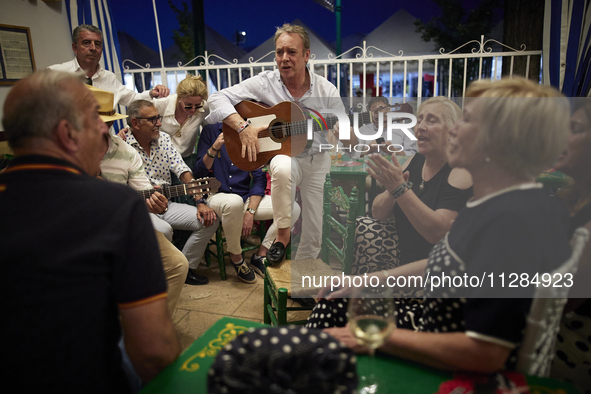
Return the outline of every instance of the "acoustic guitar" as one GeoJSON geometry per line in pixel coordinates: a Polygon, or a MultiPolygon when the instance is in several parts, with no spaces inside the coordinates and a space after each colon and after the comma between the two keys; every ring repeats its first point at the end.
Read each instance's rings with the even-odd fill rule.
{"type": "MultiPolygon", "coordinates": [[[[256,161],[249,162],[247,157],[242,158],[242,144],[238,133],[231,127],[223,125],[224,140],[228,154],[234,165],[245,171],[253,171],[263,166],[275,156],[280,154],[295,157],[302,153],[308,144],[307,135],[307,119],[302,109],[294,103],[286,101],[269,108],[249,101],[243,101],[235,106],[237,113],[257,127],[268,126],[258,134],[260,149],[256,161]]],[[[339,119],[335,116],[326,116],[320,126],[316,121],[313,121],[313,128],[314,132],[333,128],[339,119]]],[[[359,125],[371,123],[370,113],[359,113],[359,125]]],[[[354,115],[349,115],[351,123],[354,115]]]]}
{"type": "Polygon", "coordinates": [[[207,178],[201,178],[189,183],[180,185],[171,185],[173,186],[164,185],[159,188],[148,189],[144,190],[138,190],[137,193],[145,199],[149,198],[153,193],[158,192],[162,194],[168,199],[175,197],[187,195],[198,196],[217,192],[221,184],[217,179],[211,177],[207,178]]]}

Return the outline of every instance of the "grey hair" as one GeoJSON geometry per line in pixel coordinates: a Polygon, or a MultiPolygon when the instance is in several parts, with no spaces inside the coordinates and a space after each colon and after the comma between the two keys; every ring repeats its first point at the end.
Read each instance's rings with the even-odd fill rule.
{"type": "Polygon", "coordinates": [[[297,34],[301,37],[303,42],[304,48],[304,54],[310,47],[310,39],[308,34],[306,30],[302,26],[289,24],[290,23],[286,23],[280,27],[278,27],[275,33],[274,38],[274,42],[275,46],[280,35],[284,33],[297,34]]]}
{"type": "Polygon", "coordinates": [[[67,120],[75,130],[79,131],[83,129],[84,118],[81,112],[82,106],[80,100],[71,87],[76,84],[83,86],[81,74],[46,69],[31,74],[13,86],[14,93],[8,95],[4,107],[4,116],[2,120],[7,139],[12,149],[22,147],[25,139],[30,138],[50,138],[61,120],[67,120]]]}
{"type": "Polygon", "coordinates": [[[445,123],[448,128],[450,128],[454,125],[456,121],[462,117],[462,109],[455,102],[448,98],[443,96],[437,96],[428,99],[422,103],[419,107],[417,114],[420,114],[424,106],[436,104],[440,104],[443,108],[443,118],[445,123]]]}
{"type": "Polygon", "coordinates": [[[146,107],[154,107],[154,105],[151,101],[145,100],[136,100],[131,103],[127,108],[126,114],[128,114],[127,123],[131,128],[132,124],[132,119],[140,117],[142,109],[146,107]]]}
{"type": "Polygon", "coordinates": [[[95,26],[86,24],[84,24],[77,26],[73,31],[72,38],[72,42],[77,45],[78,41],[79,35],[81,31],[88,31],[97,34],[101,36],[101,42],[103,39],[102,31],[95,26]]]}

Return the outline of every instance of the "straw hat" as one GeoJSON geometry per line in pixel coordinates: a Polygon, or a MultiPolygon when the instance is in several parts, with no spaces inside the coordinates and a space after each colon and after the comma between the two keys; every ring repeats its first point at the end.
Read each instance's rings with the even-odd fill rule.
{"type": "Polygon", "coordinates": [[[129,116],[117,113],[114,109],[114,94],[111,92],[96,88],[95,86],[86,85],[92,92],[99,105],[99,115],[101,119],[105,122],[109,122],[114,121],[121,119],[127,118],[129,116]]]}

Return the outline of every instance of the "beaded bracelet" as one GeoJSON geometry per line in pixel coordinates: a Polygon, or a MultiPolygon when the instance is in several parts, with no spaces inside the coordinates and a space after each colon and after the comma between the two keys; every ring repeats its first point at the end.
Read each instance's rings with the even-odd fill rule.
{"type": "Polygon", "coordinates": [[[215,159],[215,155],[211,154],[209,150],[208,149],[206,153],[207,155],[208,156],[213,159],[215,159]]]}
{"type": "Polygon", "coordinates": [[[412,182],[408,181],[410,182],[404,182],[391,192],[392,196],[396,199],[406,192],[406,191],[411,189],[413,185],[412,182]]]}

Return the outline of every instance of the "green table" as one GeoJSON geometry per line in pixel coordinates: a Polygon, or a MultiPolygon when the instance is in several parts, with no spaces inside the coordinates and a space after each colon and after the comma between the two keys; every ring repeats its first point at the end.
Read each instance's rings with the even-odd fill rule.
{"type": "MultiPolygon", "coordinates": [[[[346,155],[342,155],[341,158],[336,159],[331,162],[330,176],[332,180],[351,180],[356,182],[359,194],[360,207],[363,207],[363,212],[359,212],[359,216],[365,215],[366,209],[365,201],[366,185],[366,178],[368,175],[367,169],[370,167],[365,163],[366,157],[365,155],[358,159],[352,159],[346,155]]],[[[371,213],[371,205],[377,194],[376,180],[372,178],[371,183],[371,187],[368,196],[369,205],[368,209],[371,213]]],[[[405,163],[411,156],[396,156],[401,165],[405,163]]],[[[391,160],[391,155],[385,156],[389,160],[391,160]]]]}
{"type": "Polygon", "coordinates": [[[333,160],[332,159],[330,173],[332,180],[351,180],[356,183],[359,193],[359,205],[363,211],[358,214],[365,215],[365,194],[366,188],[367,166],[364,162],[364,158],[356,159],[352,159],[345,155],[344,154],[341,158],[333,160]]]}
{"type": "Polygon", "coordinates": [[[536,181],[542,183],[545,189],[556,190],[563,187],[567,184],[568,179],[566,175],[561,172],[553,170],[554,169],[550,169],[542,172],[537,178],[536,181]]]}
{"type": "MultiPolygon", "coordinates": [[[[251,327],[261,327],[265,324],[225,317],[218,321],[189,347],[175,362],[168,367],[142,390],[141,394],[156,393],[184,394],[207,393],[207,377],[208,371],[216,356],[223,346],[251,327]]],[[[375,361],[374,373],[382,380],[388,382],[389,392],[396,393],[429,394],[436,393],[441,383],[452,378],[453,373],[440,371],[402,360],[378,355],[375,361]]],[[[570,385],[549,379],[528,377],[531,393],[554,393],[559,394],[578,393],[570,385]]],[[[368,375],[370,367],[369,358],[365,356],[358,356],[358,371],[360,375],[368,375]]]]}

